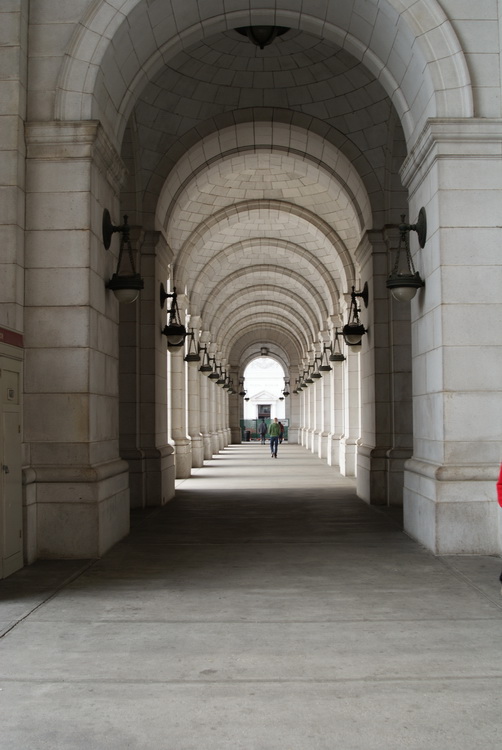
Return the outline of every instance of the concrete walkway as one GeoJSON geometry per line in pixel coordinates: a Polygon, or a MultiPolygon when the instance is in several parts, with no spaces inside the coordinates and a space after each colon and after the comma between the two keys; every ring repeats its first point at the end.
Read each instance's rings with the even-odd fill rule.
{"type": "Polygon", "coordinates": [[[39,562],[0,582],[0,746],[2,750],[398,750],[489,750],[500,746],[502,734],[502,602],[497,581],[502,561],[491,556],[435,558],[404,534],[396,518],[357,500],[352,483],[299,446],[281,445],[278,460],[270,458],[267,446],[250,444],[229,447],[179,485],[177,498],[166,507],[135,515],[133,533],[100,561],[39,562]]]}

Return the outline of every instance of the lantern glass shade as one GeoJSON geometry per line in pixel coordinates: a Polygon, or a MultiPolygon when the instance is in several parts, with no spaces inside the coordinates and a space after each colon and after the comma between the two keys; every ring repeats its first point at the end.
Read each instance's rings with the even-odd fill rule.
{"type": "Polygon", "coordinates": [[[186,330],[183,325],[173,324],[164,326],[163,333],[167,338],[167,342],[169,346],[174,347],[179,347],[183,345],[185,338],[186,334],[186,330]]]}
{"type": "Polygon", "coordinates": [[[123,289],[125,288],[113,290],[114,294],[119,303],[126,304],[130,304],[134,302],[138,299],[139,294],[139,290],[131,289],[123,289]]]}
{"type": "Polygon", "coordinates": [[[408,302],[415,297],[417,289],[412,287],[397,287],[391,290],[392,295],[397,301],[404,302],[408,302]]]}
{"type": "Polygon", "coordinates": [[[360,324],[352,324],[346,324],[343,329],[343,335],[346,342],[349,346],[354,345],[360,344],[362,337],[365,332],[364,326],[360,324]]]}
{"type": "Polygon", "coordinates": [[[127,275],[121,275],[114,273],[106,286],[113,291],[115,298],[121,303],[129,304],[133,302],[138,298],[140,290],[144,288],[144,284],[143,280],[139,274],[127,275]]]}

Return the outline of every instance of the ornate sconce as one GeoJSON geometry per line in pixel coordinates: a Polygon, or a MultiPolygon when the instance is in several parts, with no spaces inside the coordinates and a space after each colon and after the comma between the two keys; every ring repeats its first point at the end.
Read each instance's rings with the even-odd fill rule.
{"type": "Polygon", "coordinates": [[[210,360],[206,344],[200,347],[200,351],[202,352],[202,363],[198,371],[206,374],[211,373],[213,369],[210,363],[210,360]]]}
{"type": "Polygon", "coordinates": [[[160,284],[160,304],[162,309],[166,299],[171,298],[172,300],[171,307],[169,311],[169,321],[161,333],[167,337],[167,342],[169,347],[181,347],[187,335],[185,326],[181,323],[179,311],[177,303],[177,298],[176,287],[173,287],[173,293],[166,293],[163,283],[160,284]]]}
{"type": "Polygon", "coordinates": [[[290,394],[290,381],[288,378],[284,378],[285,382],[283,393],[284,398],[285,397],[288,397],[290,394]]]}
{"type": "Polygon", "coordinates": [[[112,290],[115,296],[120,303],[132,303],[138,298],[140,290],[144,288],[144,282],[140,275],[136,272],[130,238],[130,227],[128,223],[128,216],[124,214],[124,224],[117,226],[113,225],[108,209],[104,209],[102,221],[102,236],[105,249],[108,250],[111,244],[111,240],[114,233],[119,232],[121,236],[118,260],[115,272],[105,286],[112,290]],[[130,273],[121,272],[121,266],[123,259],[124,253],[127,253],[130,267],[130,273]]]}
{"type": "Polygon", "coordinates": [[[239,380],[239,396],[242,397],[246,396],[247,391],[245,390],[244,385],[244,379],[242,376],[239,380]]]}
{"type": "Polygon", "coordinates": [[[189,362],[201,362],[200,352],[200,348],[197,344],[195,340],[195,333],[193,328],[188,330],[187,336],[189,339],[188,349],[187,353],[184,358],[184,361],[189,362]]]}
{"type": "Polygon", "coordinates": [[[216,358],[214,357],[209,357],[209,362],[213,364],[212,365],[211,371],[208,376],[210,380],[217,381],[221,378],[221,371],[219,367],[216,362],[216,358]]]}
{"type": "Polygon", "coordinates": [[[357,346],[361,344],[362,336],[367,332],[360,320],[359,315],[361,311],[357,303],[357,298],[362,298],[366,308],[368,304],[368,286],[366,282],[361,292],[356,292],[354,286],[352,287],[350,308],[348,321],[341,331],[346,344],[352,347],[357,346]]]}
{"type": "Polygon", "coordinates": [[[391,290],[392,295],[396,300],[408,302],[415,296],[417,290],[425,285],[418,272],[415,270],[409,247],[409,234],[411,230],[417,232],[420,248],[425,246],[427,234],[427,225],[425,208],[421,207],[417,221],[414,225],[404,223],[405,215],[401,215],[401,224],[398,226],[400,234],[395,263],[393,269],[386,282],[386,286],[391,290]],[[400,267],[400,262],[402,254],[406,260],[406,267],[400,267]]]}

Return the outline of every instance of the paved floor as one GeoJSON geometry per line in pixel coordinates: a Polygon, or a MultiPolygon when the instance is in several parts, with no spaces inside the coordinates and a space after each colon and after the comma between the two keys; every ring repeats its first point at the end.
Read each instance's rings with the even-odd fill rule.
{"type": "Polygon", "coordinates": [[[0,582],[0,750],[238,750],[473,750],[500,747],[502,726],[502,601],[497,580],[502,562],[492,556],[435,558],[403,533],[397,519],[356,499],[352,483],[299,446],[282,445],[278,460],[270,459],[267,447],[251,444],[228,447],[188,480],[179,483],[177,498],[166,507],[135,515],[133,533],[100,561],[39,562],[0,582]]]}

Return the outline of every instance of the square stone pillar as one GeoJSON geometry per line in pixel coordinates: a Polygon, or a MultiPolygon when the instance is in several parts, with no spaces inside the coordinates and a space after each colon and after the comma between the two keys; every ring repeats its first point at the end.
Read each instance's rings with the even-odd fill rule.
{"type": "MultiPolygon", "coordinates": [[[[198,370],[201,362],[188,362],[187,367],[187,407],[188,433],[191,442],[192,468],[199,468],[203,466],[204,456],[203,439],[201,431],[200,374],[198,370]]],[[[192,345],[196,351],[199,343],[200,325],[201,320],[199,316],[190,315],[188,327],[192,330],[194,338],[192,345]]]]}
{"type": "MultiPolygon", "coordinates": [[[[164,504],[174,497],[175,464],[173,447],[167,442],[167,342],[161,332],[165,322],[165,309],[161,309],[159,302],[160,282],[164,283],[169,276],[169,265],[172,259],[172,252],[159,232],[147,231],[142,234],[140,244],[140,270],[145,286],[140,295],[136,309],[139,315],[138,349],[131,351],[131,366],[137,374],[137,389],[135,406],[131,405],[130,420],[136,415],[136,419],[132,424],[136,424],[135,445],[140,457],[141,475],[141,492],[130,505],[144,507],[164,504]]],[[[121,335],[121,350],[129,344],[129,337],[121,335]]],[[[123,397],[120,408],[124,408],[123,397]]]]}
{"type": "Polygon", "coordinates": [[[371,504],[384,505],[402,505],[403,468],[405,459],[411,457],[412,427],[411,398],[411,333],[409,305],[395,301],[386,287],[386,281],[394,258],[388,247],[397,247],[399,236],[396,229],[385,242],[383,232],[368,232],[358,249],[357,257],[361,270],[361,286],[368,282],[369,295],[368,308],[362,306],[361,319],[367,329],[361,348],[361,435],[358,446],[357,491],[359,496],[371,504]]]}
{"type": "Polygon", "coordinates": [[[109,207],[113,216],[118,216],[118,197],[123,171],[121,159],[97,122],[59,122],[31,123],[26,126],[27,164],[25,326],[26,357],[24,414],[27,467],[25,473],[25,492],[36,505],[36,557],[52,558],[97,558],[129,532],[129,502],[128,465],[119,455],[118,322],[118,302],[105,285],[116,265],[116,252],[104,250],[101,234],[103,207],[109,207]]]}
{"type": "Polygon", "coordinates": [[[232,444],[240,444],[242,440],[240,423],[243,413],[243,399],[238,395],[239,387],[239,372],[238,367],[234,366],[229,367],[230,379],[233,381],[232,385],[234,392],[233,394],[229,394],[229,416],[230,440],[232,444]]]}
{"type": "Polygon", "coordinates": [[[410,191],[410,214],[413,221],[422,205],[426,208],[428,229],[426,246],[420,251],[412,236],[415,265],[425,280],[425,286],[411,303],[413,356],[413,409],[414,431],[413,457],[405,464],[404,519],[407,532],[437,554],[471,553],[493,554],[501,552],[498,525],[500,511],[495,496],[495,482],[501,455],[502,400],[500,394],[502,351],[502,280],[500,218],[502,199],[502,173],[500,159],[502,119],[430,120],[402,168],[403,183],[410,191]]]}

